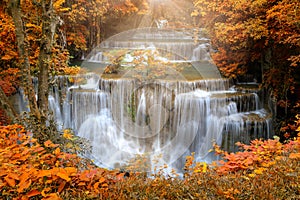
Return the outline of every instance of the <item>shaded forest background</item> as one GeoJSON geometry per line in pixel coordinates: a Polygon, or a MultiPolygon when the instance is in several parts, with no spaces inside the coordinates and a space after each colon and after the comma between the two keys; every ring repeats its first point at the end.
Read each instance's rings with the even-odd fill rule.
{"type": "Polygon", "coordinates": [[[298,0],[210,0],[164,1],[154,0],[150,1],[138,0],[96,0],[92,1],[76,0],[1,0],[0,9],[0,109],[0,147],[0,190],[3,198],[30,199],[71,199],[75,197],[80,199],[107,198],[174,198],[179,196],[183,198],[246,199],[254,198],[263,199],[279,199],[296,198],[300,195],[299,180],[299,137],[294,139],[300,130],[300,86],[300,4],[298,0]],[[104,40],[112,35],[128,29],[155,25],[155,20],[168,19],[168,28],[205,28],[213,46],[212,58],[224,77],[232,78],[235,82],[248,81],[257,81],[269,97],[274,106],[276,127],[276,134],[281,138],[267,141],[254,140],[249,146],[241,145],[244,151],[233,154],[221,151],[216,145],[215,152],[221,154],[226,162],[210,165],[195,162],[192,156],[187,158],[185,179],[176,179],[158,174],[151,178],[131,169],[130,177],[125,172],[116,170],[110,171],[95,167],[91,161],[85,160],[75,155],[82,150],[79,144],[83,142],[69,130],[57,131],[54,123],[47,124],[50,115],[48,108],[48,88],[54,75],[81,74],[79,66],[71,66],[104,40]],[[15,94],[22,87],[29,102],[30,112],[25,116],[20,116],[10,104],[9,97],[15,94]],[[36,99],[31,77],[38,77],[39,87],[36,99]]]}

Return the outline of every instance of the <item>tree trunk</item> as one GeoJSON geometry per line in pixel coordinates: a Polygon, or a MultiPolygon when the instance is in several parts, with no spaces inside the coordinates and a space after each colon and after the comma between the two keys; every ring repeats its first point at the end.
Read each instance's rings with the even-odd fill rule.
{"type": "Polygon", "coordinates": [[[101,39],[101,27],[100,29],[101,22],[101,18],[102,17],[98,16],[96,18],[96,46],[100,45],[101,39]]]}
{"type": "Polygon", "coordinates": [[[22,14],[20,4],[20,0],[9,0],[8,2],[8,6],[10,13],[10,14],[13,19],[15,27],[16,38],[17,42],[19,56],[21,65],[23,84],[24,91],[28,98],[30,111],[33,114],[39,119],[40,119],[40,113],[38,109],[37,102],[35,96],[32,80],[30,68],[30,63],[28,57],[28,49],[29,49],[25,36],[22,18],[22,14]]]}
{"type": "Polygon", "coordinates": [[[17,115],[9,100],[4,92],[0,86],[0,108],[5,112],[6,116],[10,120],[13,122],[15,122],[17,117],[17,115]]]}
{"type": "Polygon", "coordinates": [[[42,36],[40,45],[39,62],[39,74],[38,81],[39,85],[38,90],[38,106],[40,110],[43,117],[47,118],[48,111],[48,107],[49,75],[49,69],[51,64],[52,54],[52,50],[54,38],[55,33],[58,22],[58,18],[54,15],[53,2],[46,0],[41,1],[42,9],[42,36]]]}

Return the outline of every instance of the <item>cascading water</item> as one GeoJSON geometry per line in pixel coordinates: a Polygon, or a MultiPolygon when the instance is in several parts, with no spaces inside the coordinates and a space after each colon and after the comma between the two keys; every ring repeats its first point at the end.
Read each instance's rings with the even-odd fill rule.
{"type": "Polygon", "coordinates": [[[91,142],[92,148],[91,156],[97,164],[112,168],[130,165],[137,155],[145,155],[147,162],[147,170],[153,170],[154,166],[167,164],[171,167],[176,167],[179,171],[184,167],[185,156],[193,152],[197,161],[211,161],[217,158],[209,152],[214,142],[222,146],[225,150],[236,151],[235,142],[239,141],[248,143],[251,139],[272,137],[271,115],[264,109],[259,97],[256,92],[237,90],[232,84],[230,80],[221,78],[216,66],[210,63],[210,51],[209,40],[202,35],[201,30],[196,43],[190,30],[172,30],[148,28],[128,31],[115,36],[105,41],[90,54],[82,65],[97,72],[99,74],[89,74],[70,77],[56,77],[56,83],[51,96],[49,96],[50,107],[57,119],[63,123],[64,128],[72,128],[79,136],[87,139],[91,142]]]}

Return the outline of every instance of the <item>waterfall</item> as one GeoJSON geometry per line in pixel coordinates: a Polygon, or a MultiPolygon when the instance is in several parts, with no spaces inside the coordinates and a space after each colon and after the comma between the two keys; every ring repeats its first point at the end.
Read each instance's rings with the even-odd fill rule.
{"type": "Polygon", "coordinates": [[[145,29],[131,30],[112,37],[99,45],[87,58],[83,66],[91,66],[100,68],[108,64],[116,68],[116,72],[109,74],[102,69],[102,74],[91,73],[77,76],[63,76],[54,78],[56,84],[52,87],[49,99],[49,108],[63,128],[72,128],[78,136],[88,139],[92,146],[91,157],[98,165],[109,168],[123,167],[131,164],[136,157],[140,155],[146,156],[147,170],[153,171],[156,165],[167,165],[181,171],[184,165],[185,157],[195,151],[196,161],[205,161],[209,162],[218,158],[210,152],[215,142],[227,151],[237,151],[236,142],[249,143],[252,139],[272,137],[272,115],[264,108],[259,91],[249,89],[245,90],[235,86],[229,79],[222,78],[215,65],[211,63],[209,54],[210,50],[209,40],[199,33],[198,40],[195,44],[192,32],[184,30],[176,31],[149,28],[145,29]],[[141,54],[141,50],[147,53],[141,54]],[[111,56],[116,58],[111,60],[111,56]]]}
{"type": "Polygon", "coordinates": [[[167,164],[178,169],[182,168],[186,156],[195,151],[196,161],[211,161],[217,158],[209,152],[214,142],[222,146],[227,151],[238,151],[234,144],[238,141],[247,143],[256,138],[268,138],[272,136],[271,115],[261,106],[259,97],[256,93],[235,91],[227,79],[218,79],[187,81],[170,81],[158,80],[154,82],[142,83],[132,79],[109,79],[93,76],[89,76],[80,84],[73,85],[68,88],[62,106],[63,119],[65,128],[73,128],[78,135],[89,140],[93,147],[91,156],[99,165],[111,168],[125,165],[138,155],[144,154],[148,155],[150,165],[155,165],[159,156],[159,164],[167,164]]]}

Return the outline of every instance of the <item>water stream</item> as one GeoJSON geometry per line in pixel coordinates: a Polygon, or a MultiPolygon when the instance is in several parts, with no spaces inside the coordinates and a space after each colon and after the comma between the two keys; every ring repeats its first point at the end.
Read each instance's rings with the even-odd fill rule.
{"type": "Polygon", "coordinates": [[[180,171],[184,165],[186,155],[195,152],[196,161],[208,161],[216,160],[216,156],[209,152],[214,142],[222,146],[225,150],[236,151],[235,142],[239,141],[247,143],[256,138],[268,138],[273,136],[271,115],[264,107],[259,94],[248,90],[237,89],[230,80],[222,78],[215,65],[211,64],[209,39],[205,38],[200,30],[196,41],[192,30],[174,30],[146,28],[131,30],[114,36],[105,41],[91,52],[82,66],[95,72],[83,75],[55,77],[55,84],[49,97],[49,107],[53,112],[61,128],[72,128],[78,136],[88,139],[92,146],[91,156],[98,165],[110,168],[120,167],[132,164],[134,159],[139,155],[145,156],[145,170],[153,170],[154,166],[166,164],[180,171]]]}

